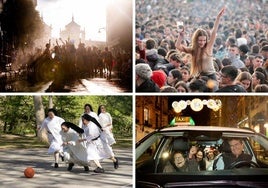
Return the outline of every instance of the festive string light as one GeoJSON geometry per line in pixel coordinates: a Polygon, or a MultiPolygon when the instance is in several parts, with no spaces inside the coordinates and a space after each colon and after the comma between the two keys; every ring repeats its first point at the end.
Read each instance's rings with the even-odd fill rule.
{"type": "Polygon", "coordinates": [[[218,111],[221,108],[222,104],[220,100],[219,99],[213,100],[215,99],[204,100],[198,99],[200,98],[196,98],[191,101],[191,100],[184,101],[186,100],[174,101],[172,104],[172,106],[174,110],[176,113],[180,113],[182,110],[186,109],[188,105],[190,106],[193,111],[201,111],[203,108],[205,104],[206,106],[214,111],[218,111]]]}

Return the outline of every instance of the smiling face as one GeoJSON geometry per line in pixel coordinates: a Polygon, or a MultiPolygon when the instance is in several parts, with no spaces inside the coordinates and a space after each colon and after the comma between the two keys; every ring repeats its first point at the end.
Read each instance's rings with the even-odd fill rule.
{"type": "Polygon", "coordinates": [[[201,161],[203,159],[203,155],[202,151],[198,151],[196,155],[196,157],[197,161],[201,161]]]}
{"type": "Polygon", "coordinates": [[[243,146],[244,148],[242,141],[238,140],[233,139],[235,140],[230,140],[229,142],[230,148],[232,153],[237,157],[242,154],[243,150],[243,146]]]}
{"type": "Polygon", "coordinates": [[[199,36],[197,40],[198,46],[200,48],[204,48],[206,44],[207,40],[207,37],[205,36],[199,36]]]}
{"type": "Polygon", "coordinates": [[[176,167],[180,168],[184,166],[185,162],[185,159],[181,153],[176,153],[174,156],[174,163],[176,166],[176,167]]]}

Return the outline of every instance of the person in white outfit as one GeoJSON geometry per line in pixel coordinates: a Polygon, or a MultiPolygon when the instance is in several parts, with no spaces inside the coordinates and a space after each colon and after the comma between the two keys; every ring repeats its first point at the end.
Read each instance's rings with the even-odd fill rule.
{"type": "Polygon", "coordinates": [[[61,134],[63,142],[63,147],[64,159],[67,164],[68,162],[68,166],[67,170],[70,172],[75,164],[82,166],[84,166],[85,171],[89,171],[88,164],[89,166],[89,162],[87,159],[87,152],[86,145],[80,142],[79,143],[80,135],[84,133],[84,130],[76,125],[70,122],[63,122],[61,125],[61,130],[62,128],[61,134]]]}
{"type": "Polygon", "coordinates": [[[53,109],[49,109],[48,112],[48,117],[46,117],[38,131],[42,131],[44,129],[46,130],[48,134],[48,138],[50,145],[48,150],[48,154],[54,154],[55,162],[54,167],[57,168],[58,168],[59,158],[61,152],[62,154],[62,148],[63,150],[62,143],[63,143],[62,140],[60,133],[61,129],[61,125],[65,120],[62,118],[55,115],[56,113],[57,112],[53,109]]]}
{"type": "Polygon", "coordinates": [[[99,162],[100,159],[110,158],[113,161],[115,169],[117,169],[119,165],[118,164],[118,159],[115,158],[114,153],[107,149],[107,147],[111,147],[101,138],[102,131],[101,126],[97,120],[93,117],[87,114],[82,115],[82,119],[84,130],[85,138],[80,140],[82,141],[86,141],[87,148],[88,160],[92,160],[96,163],[97,167],[94,171],[95,172],[104,172],[104,171],[99,162]]]}
{"type": "Polygon", "coordinates": [[[107,112],[105,107],[104,105],[100,105],[98,109],[98,113],[99,121],[105,134],[108,144],[111,145],[116,143],[112,130],[113,129],[112,118],[110,114],[110,113],[107,112]]]}
{"type": "Polygon", "coordinates": [[[84,107],[84,112],[81,116],[80,121],[79,119],[79,124],[78,124],[80,128],[83,128],[82,117],[84,114],[87,114],[91,116],[97,120],[98,122],[98,116],[93,110],[92,105],[88,104],[85,104],[84,107]]]}

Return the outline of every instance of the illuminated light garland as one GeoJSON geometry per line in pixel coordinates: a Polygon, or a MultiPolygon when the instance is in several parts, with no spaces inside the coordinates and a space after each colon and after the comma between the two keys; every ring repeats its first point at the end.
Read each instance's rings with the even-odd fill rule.
{"type": "Polygon", "coordinates": [[[174,101],[172,104],[172,106],[174,110],[176,113],[180,113],[182,110],[186,109],[188,105],[190,106],[192,110],[198,112],[196,111],[201,111],[203,108],[205,104],[206,106],[214,111],[218,111],[221,107],[222,106],[222,102],[218,99],[214,100],[215,99],[204,100],[198,99],[200,98],[196,98],[191,101],[190,100],[184,101],[186,100],[174,101]]]}

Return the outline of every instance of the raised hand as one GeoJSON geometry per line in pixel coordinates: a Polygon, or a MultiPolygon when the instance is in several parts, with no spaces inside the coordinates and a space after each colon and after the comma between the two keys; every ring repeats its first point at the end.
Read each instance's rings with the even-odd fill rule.
{"type": "Polygon", "coordinates": [[[220,18],[224,13],[226,9],[225,5],[220,11],[221,12],[219,12],[217,17],[220,18]]]}

